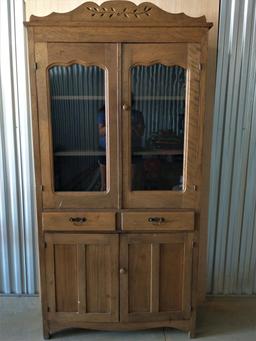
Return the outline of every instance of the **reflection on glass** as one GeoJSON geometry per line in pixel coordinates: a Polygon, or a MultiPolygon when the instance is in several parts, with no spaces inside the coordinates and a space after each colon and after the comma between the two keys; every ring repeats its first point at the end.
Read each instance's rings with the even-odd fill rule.
{"type": "Polygon", "coordinates": [[[55,66],[49,69],[50,98],[51,108],[52,137],[54,168],[54,187],[55,191],[106,191],[106,164],[105,113],[105,89],[104,70],[96,66],[91,66],[87,67],[79,64],[74,64],[69,66],[55,66]]]}
{"type": "Polygon", "coordinates": [[[132,152],[132,190],[165,190],[182,191],[184,188],[183,175],[183,157],[185,110],[186,72],[184,68],[177,66],[167,66],[160,64],[156,64],[149,66],[135,66],[131,68],[132,90],[131,130],[132,152]]]}

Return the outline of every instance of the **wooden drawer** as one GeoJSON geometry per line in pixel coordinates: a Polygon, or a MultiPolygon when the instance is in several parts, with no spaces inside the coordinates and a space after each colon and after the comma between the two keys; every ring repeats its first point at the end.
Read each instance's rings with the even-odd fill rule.
{"type": "Polygon", "coordinates": [[[122,212],[122,229],[125,230],[149,230],[147,231],[154,230],[161,231],[168,230],[172,230],[185,231],[194,230],[194,211],[174,211],[170,212],[156,211],[149,212],[122,212]]]}
{"type": "Polygon", "coordinates": [[[116,221],[115,216],[116,216],[115,212],[91,212],[85,211],[87,212],[46,212],[42,214],[42,224],[43,230],[52,231],[65,231],[69,230],[76,231],[107,231],[105,230],[111,231],[115,230],[116,221]]]}

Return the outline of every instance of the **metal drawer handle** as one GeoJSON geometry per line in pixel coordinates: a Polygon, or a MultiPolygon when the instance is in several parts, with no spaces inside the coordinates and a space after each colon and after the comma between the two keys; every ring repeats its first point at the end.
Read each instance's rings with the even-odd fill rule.
{"type": "Polygon", "coordinates": [[[82,224],[88,220],[84,217],[70,217],[69,221],[75,224],[82,224]]]}
{"type": "Polygon", "coordinates": [[[161,217],[150,217],[148,218],[148,222],[149,222],[153,224],[160,224],[165,222],[165,218],[161,217]]]}

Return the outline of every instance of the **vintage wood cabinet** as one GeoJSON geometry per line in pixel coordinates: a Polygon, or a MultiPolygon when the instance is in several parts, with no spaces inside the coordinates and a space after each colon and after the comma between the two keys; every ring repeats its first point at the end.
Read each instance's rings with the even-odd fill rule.
{"type": "Polygon", "coordinates": [[[205,86],[208,30],[211,26],[204,17],[192,18],[182,14],[170,14],[149,3],[137,5],[127,1],[109,1],[100,6],[89,2],[68,13],[53,13],[46,17],[32,17],[26,24],[28,31],[38,212],[42,309],[45,338],[62,329],[75,327],[112,330],[126,330],[159,327],[171,327],[190,332],[193,337],[195,330],[199,240],[204,227],[199,227],[203,165],[205,86]]]}

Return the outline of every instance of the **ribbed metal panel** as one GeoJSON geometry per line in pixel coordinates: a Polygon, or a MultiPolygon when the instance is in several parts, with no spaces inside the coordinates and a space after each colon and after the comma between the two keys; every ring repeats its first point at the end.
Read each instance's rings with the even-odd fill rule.
{"type": "Polygon", "coordinates": [[[34,199],[34,184],[32,154],[32,147],[30,115],[27,97],[26,60],[24,32],[23,23],[24,15],[23,1],[7,0],[0,0],[0,59],[1,63],[0,74],[0,293],[9,294],[34,294],[38,292],[37,279],[37,263],[36,232],[34,199]]]}
{"type": "MultiPolygon", "coordinates": [[[[214,119],[209,218],[208,289],[209,294],[256,294],[256,288],[256,160],[256,17],[256,0],[223,0],[221,4],[218,55],[218,67],[214,119]]],[[[23,2],[12,0],[0,0],[0,56],[1,60],[0,81],[0,292],[6,294],[33,294],[38,292],[37,279],[37,252],[34,198],[34,186],[32,157],[31,123],[27,100],[26,70],[25,69],[26,61],[24,49],[23,2]]]]}
{"type": "Polygon", "coordinates": [[[208,291],[212,294],[256,294],[256,221],[255,217],[256,199],[256,51],[256,0],[226,0],[221,2],[216,93],[214,117],[210,201],[209,224],[209,260],[208,291]]]}

